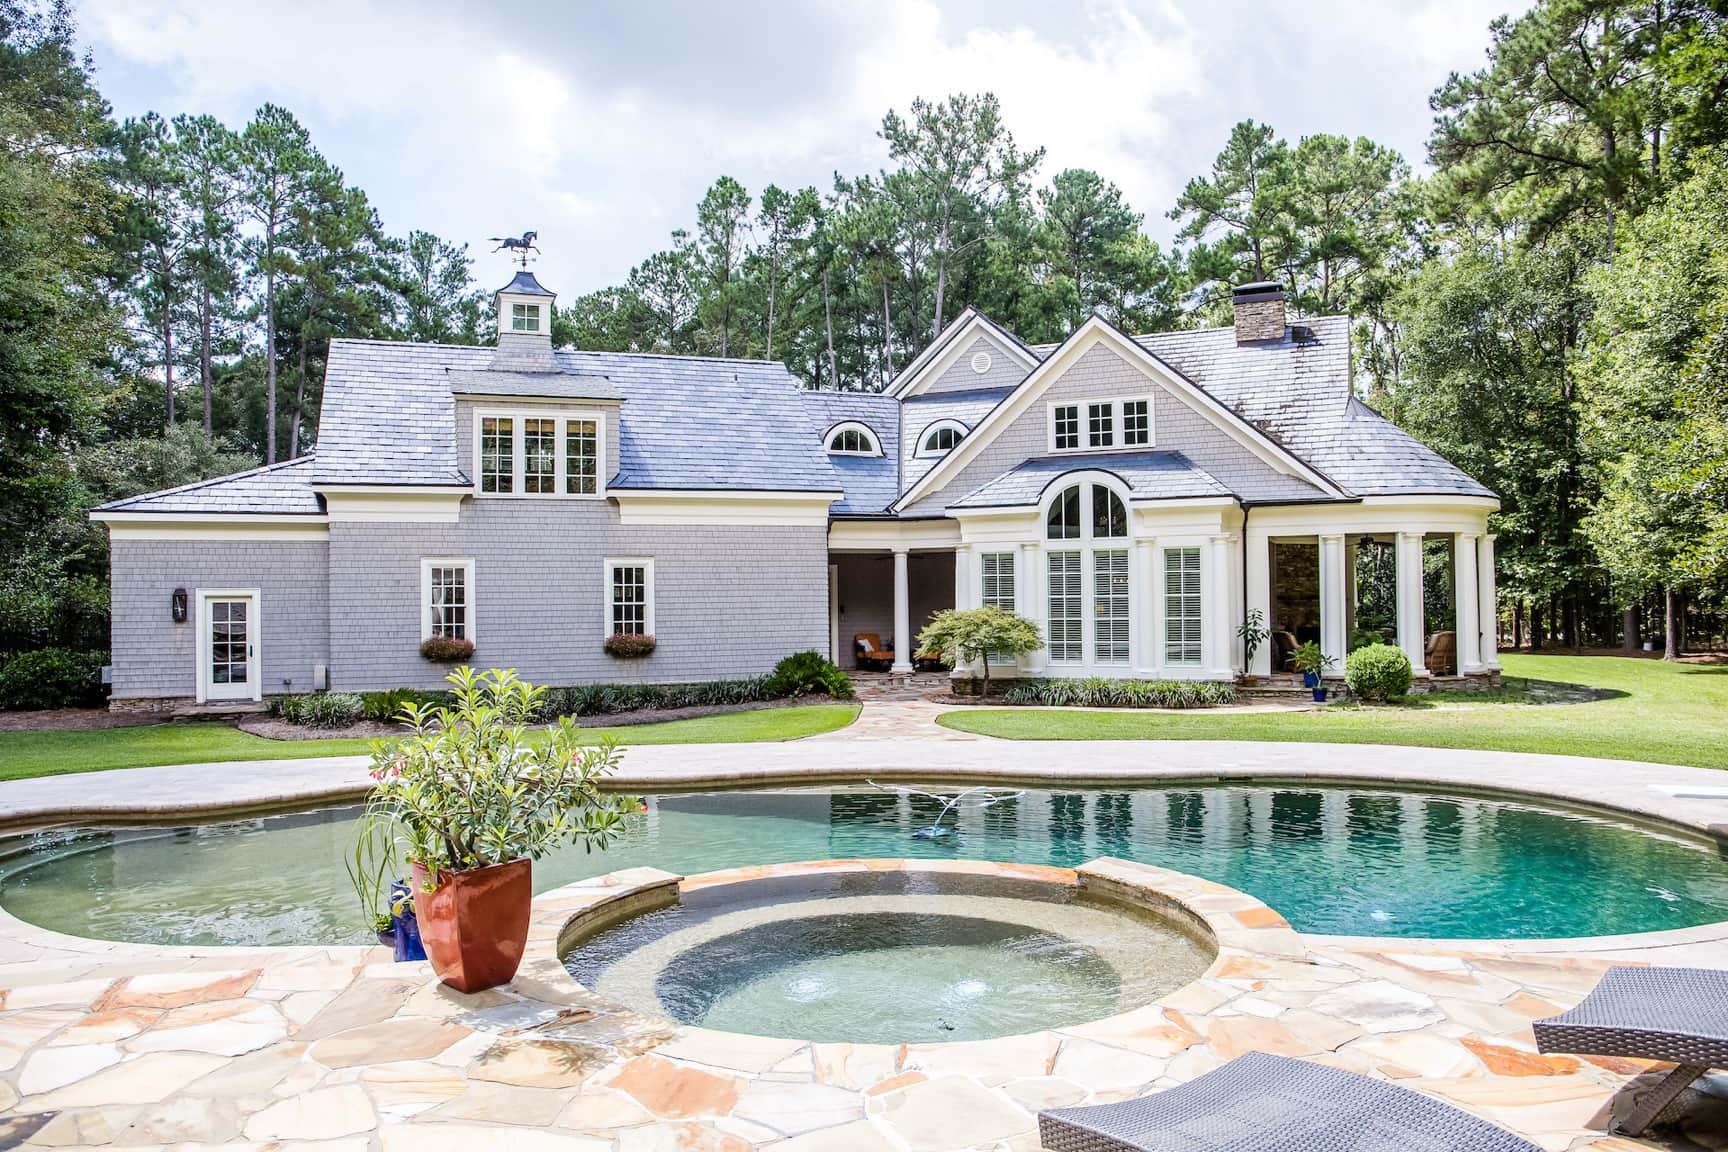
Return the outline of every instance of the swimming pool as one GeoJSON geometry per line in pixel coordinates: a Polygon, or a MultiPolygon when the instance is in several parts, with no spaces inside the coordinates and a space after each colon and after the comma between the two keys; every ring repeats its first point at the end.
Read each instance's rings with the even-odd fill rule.
{"type": "MultiPolygon", "coordinates": [[[[1303,932],[1386,936],[1533,939],[1665,930],[1728,920],[1728,861],[1719,845],[1609,817],[1505,800],[1341,787],[1171,786],[1143,788],[1033,790],[988,808],[963,811],[954,834],[930,841],[912,837],[935,819],[940,805],[924,797],[867,788],[711,792],[653,797],[626,837],[602,854],[566,849],[535,864],[537,891],[624,867],[647,865],[685,874],[763,863],[846,857],[969,858],[1073,867],[1105,854],[1173,868],[1240,888],[1275,908],[1303,932]]],[[[357,806],[180,827],[52,831],[11,839],[0,852],[0,906],[28,922],[81,936],[155,943],[258,945],[363,942],[367,932],[344,870],[357,806]]]]}

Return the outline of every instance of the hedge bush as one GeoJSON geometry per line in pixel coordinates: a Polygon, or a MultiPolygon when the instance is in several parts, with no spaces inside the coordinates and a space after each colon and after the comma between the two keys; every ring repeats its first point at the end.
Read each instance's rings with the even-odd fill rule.
{"type": "Polygon", "coordinates": [[[849,677],[833,663],[815,651],[806,651],[783,658],[768,676],[770,694],[777,698],[793,697],[809,694],[825,694],[837,700],[851,699],[855,693],[849,677]]]}
{"type": "Polygon", "coordinates": [[[1348,688],[1364,701],[1396,700],[1408,695],[1412,684],[1412,664],[1402,648],[1385,644],[1370,644],[1348,654],[1345,667],[1345,682],[1348,688]]]}
{"type": "Polygon", "coordinates": [[[1001,695],[1005,703],[1084,707],[1162,708],[1181,709],[1211,707],[1236,703],[1236,691],[1232,684],[1210,681],[1130,680],[1094,677],[1077,679],[1020,680],[1010,685],[1001,695]]]}
{"type": "Polygon", "coordinates": [[[361,695],[353,693],[324,692],[281,696],[272,701],[271,710],[282,719],[299,726],[318,728],[340,728],[357,722],[366,716],[366,703],[361,695]]]}
{"type": "Polygon", "coordinates": [[[105,699],[99,671],[107,661],[104,653],[56,648],[45,648],[13,655],[0,669],[0,710],[26,710],[97,706],[105,699]]]}
{"type": "Polygon", "coordinates": [[[769,690],[768,677],[680,684],[598,684],[548,689],[541,710],[542,718],[550,720],[566,715],[578,717],[614,714],[642,709],[670,709],[732,705],[761,701],[776,698],[769,690]]]}
{"type": "Polygon", "coordinates": [[[408,688],[398,688],[385,691],[362,693],[363,715],[366,720],[385,722],[394,722],[401,719],[402,709],[410,703],[431,706],[447,705],[453,702],[452,694],[444,691],[431,691],[408,688]]]}

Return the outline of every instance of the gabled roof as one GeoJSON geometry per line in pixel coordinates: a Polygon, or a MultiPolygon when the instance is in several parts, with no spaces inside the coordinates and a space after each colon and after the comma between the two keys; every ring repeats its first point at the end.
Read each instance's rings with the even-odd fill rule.
{"type": "Polygon", "coordinates": [[[1029,371],[1036,365],[1038,358],[1024,341],[973,306],[968,306],[943,331],[941,335],[900,371],[884,390],[884,395],[907,399],[921,382],[933,374],[939,361],[945,359],[950,352],[958,352],[972,335],[986,333],[992,336],[1029,371]]]}
{"type": "Polygon", "coordinates": [[[259,515],[322,516],[325,510],[321,499],[311,486],[314,461],[310,455],[293,460],[111,502],[94,509],[95,513],[259,515]]]}
{"type": "Polygon", "coordinates": [[[841,423],[854,422],[866,425],[877,438],[881,456],[828,455],[828,463],[838,477],[843,497],[830,508],[837,515],[881,514],[899,492],[900,425],[899,403],[890,397],[873,393],[807,389],[798,395],[803,406],[808,410],[825,452],[829,431],[841,423]]]}
{"type": "Polygon", "coordinates": [[[986,388],[909,396],[900,402],[900,421],[902,429],[901,488],[910,486],[939,462],[940,457],[919,457],[917,453],[928,430],[937,424],[946,421],[955,421],[963,425],[969,435],[994,408],[1015,390],[1011,388],[986,388]]]}
{"type": "Polygon", "coordinates": [[[1130,491],[1132,501],[1141,501],[1232,496],[1231,490],[1176,451],[1137,452],[1048,456],[1032,458],[952,504],[950,508],[971,509],[1024,506],[1039,503],[1046,491],[1065,477],[1084,472],[1106,472],[1120,480],[1130,491]]]}

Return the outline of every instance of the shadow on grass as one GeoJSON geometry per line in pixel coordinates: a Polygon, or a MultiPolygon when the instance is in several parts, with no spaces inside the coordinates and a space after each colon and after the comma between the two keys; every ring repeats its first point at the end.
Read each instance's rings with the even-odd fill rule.
{"type": "Polygon", "coordinates": [[[1483,690],[1441,690],[1407,698],[1398,706],[1419,710],[1430,709],[1443,705],[1492,705],[1496,704],[1538,706],[1582,704],[1630,697],[1627,691],[1573,683],[1507,676],[1500,687],[1483,690]]]}

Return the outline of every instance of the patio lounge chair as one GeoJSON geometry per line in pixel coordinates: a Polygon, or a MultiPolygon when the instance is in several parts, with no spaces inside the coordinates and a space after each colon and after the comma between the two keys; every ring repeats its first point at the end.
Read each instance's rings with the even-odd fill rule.
{"type": "Polygon", "coordinates": [[[874,633],[861,633],[854,636],[856,662],[860,667],[889,668],[895,660],[895,653],[891,648],[887,649],[882,648],[879,635],[874,633]]]}
{"type": "Polygon", "coordinates": [[[1647,1090],[1613,1131],[1636,1137],[1660,1120],[1665,1120],[1682,1091],[1707,1070],[1728,1068],[1728,971],[1670,967],[1617,967],[1609,969],[1588,996],[1570,1011],[1532,1024],[1540,1052],[1608,1056],[1673,1062],[1677,1065],[1660,1083],[1647,1090]]]}
{"type": "Polygon", "coordinates": [[[1052,1152],[1537,1152],[1537,1146],[1439,1100],[1396,1085],[1306,1061],[1258,1052],[1247,1054],[1184,1085],[1135,1099],[1104,1105],[1046,1110],[1038,1114],[1042,1146],[1052,1152]]]}

